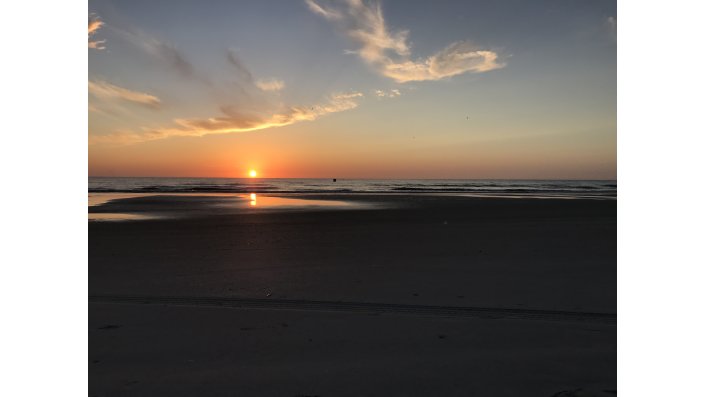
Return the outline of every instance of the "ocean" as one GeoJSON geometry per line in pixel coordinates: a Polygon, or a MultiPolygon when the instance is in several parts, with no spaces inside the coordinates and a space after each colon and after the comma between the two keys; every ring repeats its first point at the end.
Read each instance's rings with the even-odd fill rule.
{"type": "Polygon", "coordinates": [[[553,197],[617,199],[617,182],[613,180],[448,180],[356,179],[287,179],[252,178],[173,178],[151,177],[88,177],[88,193],[200,193],[364,193],[387,194],[399,193],[414,194],[442,193],[484,196],[519,197],[553,197]]]}

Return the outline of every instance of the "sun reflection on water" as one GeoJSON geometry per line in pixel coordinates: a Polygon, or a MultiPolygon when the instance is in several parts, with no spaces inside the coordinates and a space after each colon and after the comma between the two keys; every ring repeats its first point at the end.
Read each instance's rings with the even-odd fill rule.
{"type": "Polygon", "coordinates": [[[217,208],[227,207],[233,209],[249,209],[256,212],[271,210],[286,210],[328,208],[354,208],[366,205],[358,203],[334,200],[307,198],[302,198],[294,196],[284,197],[265,194],[249,193],[141,193],[101,193],[89,193],[88,198],[89,210],[88,217],[90,221],[102,220],[137,220],[179,216],[183,214],[197,212],[191,211],[202,205],[217,208]],[[149,210],[145,209],[144,204],[131,199],[137,199],[160,195],[165,204],[163,208],[155,208],[154,203],[148,204],[149,210]],[[110,206],[114,202],[118,202],[122,200],[133,200],[124,202],[122,207],[111,212],[109,207],[93,210],[89,208],[94,207],[110,206]],[[174,211],[168,203],[175,199],[185,202],[185,208],[174,211]],[[190,207],[184,199],[194,197],[194,204],[190,207]],[[197,198],[210,198],[201,202],[197,198]]]}
{"type": "Polygon", "coordinates": [[[333,200],[305,199],[290,197],[281,197],[255,193],[251,193],[238,195],[240,200],[230,203],[236,205],[243,206],[243,204],[250,208],[256,207],[259,210],[279,208],[287,208],[292,209],[297,208],[332,207],[348,207],[359,206],[359,204],[348,202],[333,200]]]}

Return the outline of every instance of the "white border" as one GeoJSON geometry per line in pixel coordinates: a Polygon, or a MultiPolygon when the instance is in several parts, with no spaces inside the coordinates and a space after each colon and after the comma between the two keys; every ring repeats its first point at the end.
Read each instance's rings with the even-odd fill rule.
{"type": "Polygon", "coordinates": [[[2,132],[0,158],[2,223],[0,258],[0,300],[2,304],[2,345],[0,349],[4,362],[0,396],[74,396],[87,394],[87,223],[86,218],[87,192],[87,66],[86,35],[87,3],[79,1],[46,1],[6,2],[0,7],[0,36],[2,52],[2,132]]]}
{"type": "Polygon", "coordinates": [[[702,48],[705,35],[703,19],[705,8],[700,1],[619,1],[618,6],[618,163],[618,229],[619,299],[618,354],[619,396],[674,396],[703,394],[702,384],[705,325],[703,312],[705,277],[703,252],[703,171],[703,115],[705,111],[704,89],[705,59],[702,48]]]}

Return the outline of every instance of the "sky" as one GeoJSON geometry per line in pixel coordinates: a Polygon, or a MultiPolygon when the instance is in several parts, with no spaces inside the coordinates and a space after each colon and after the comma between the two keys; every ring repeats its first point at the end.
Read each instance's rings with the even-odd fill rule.
{"type": "Polygon", "coordinates": [[[245,177],[251,168],[264,178],[449,178],[472,179],[616,179],[617,79],[616,1],[589,0],[383,1],[350,0],[176,1],[90,0],[88,6],[89,176],[245,177]]]}

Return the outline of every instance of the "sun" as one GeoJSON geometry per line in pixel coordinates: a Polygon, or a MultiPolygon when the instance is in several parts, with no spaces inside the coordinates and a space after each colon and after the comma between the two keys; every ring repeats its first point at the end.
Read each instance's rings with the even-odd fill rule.
{"type": "Polygon", "coordinates": [[[253,169],[250,169],[248,175],[249,173],[249,177],[253,178],[257,177],[257,171],[253,169]]]}

